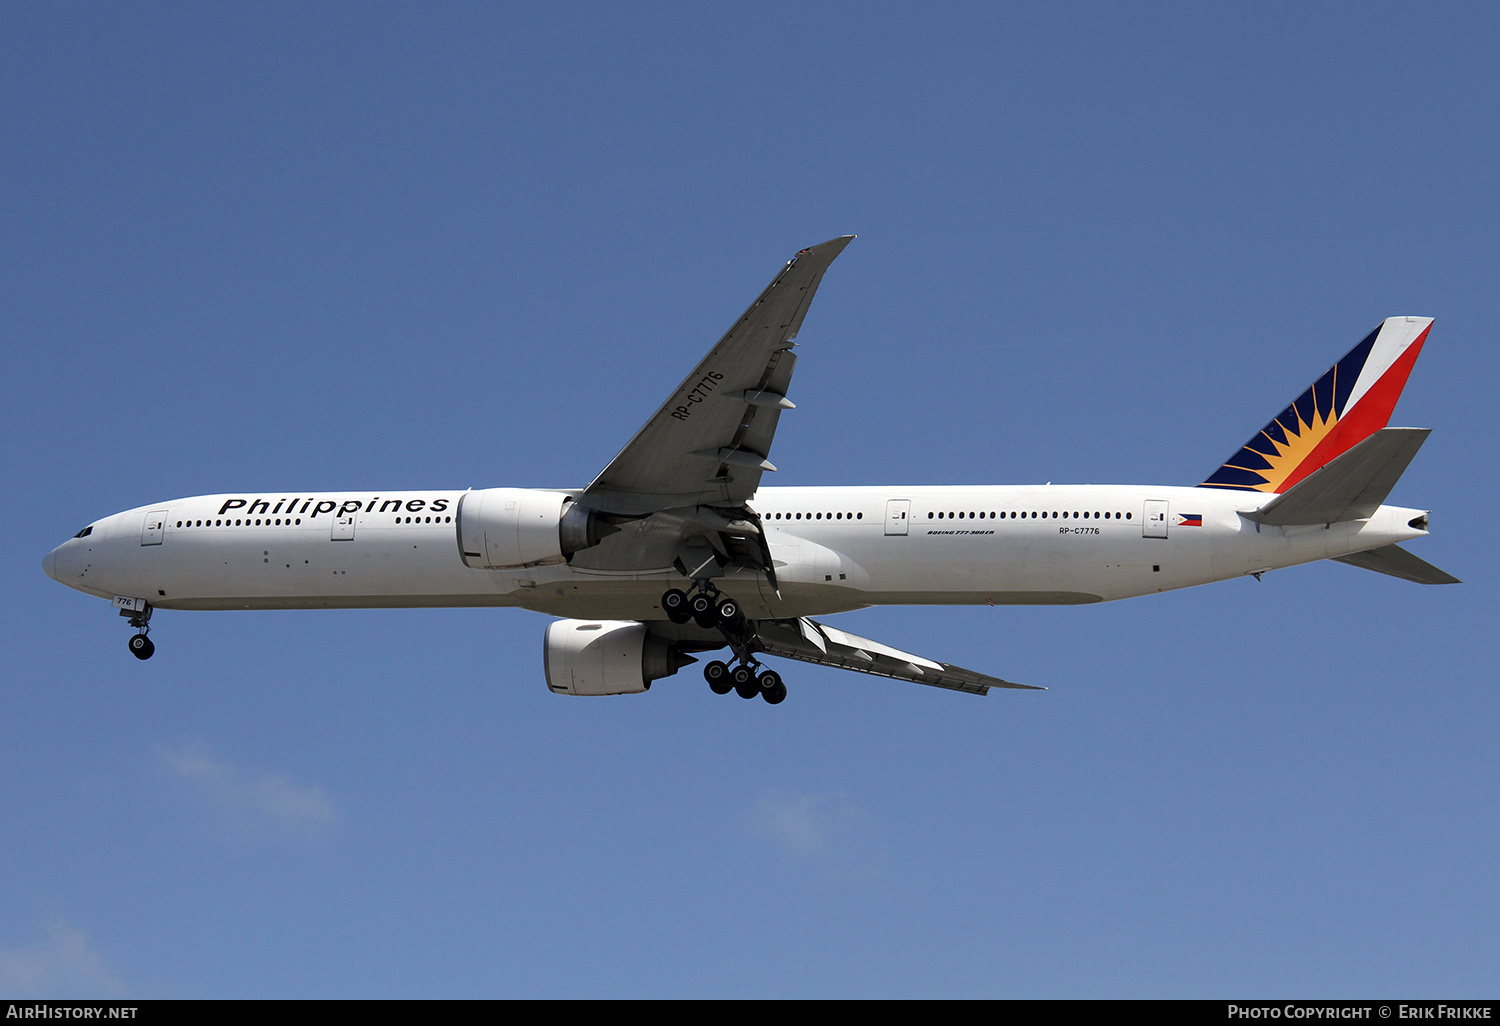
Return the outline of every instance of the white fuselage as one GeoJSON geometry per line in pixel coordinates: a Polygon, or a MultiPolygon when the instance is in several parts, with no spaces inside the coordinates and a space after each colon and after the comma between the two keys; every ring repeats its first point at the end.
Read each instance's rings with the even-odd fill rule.
{"type": "MultiPolygon", "coordinates": [[[[752,617],[813,615],[887,604],[1083,604],[1171,590],[1390,545],[1427,534],[1424,511],[1385,506],[1367,520],[1286,528],[1261,526],[1242,516],[1272,498],[1256,492],[1174,487],[1044,486],[762,488],[750,503],[762,520],[776,569],[779,598],[762,572],[729,570],[714,582],[752,617]]],[[[604,571],[559,563],[504,570],[471,569],[461,558],[454,520],[462,491],[205,495],[140,507],[97,522],[47,556],[46,571],[60,582],[95,596],[140,598],[161,609],[241,609],[465,606],[518,606],[559,616],[643,620],[663,619],[659,596],[684,580],[671,565],[604,571]]]]}

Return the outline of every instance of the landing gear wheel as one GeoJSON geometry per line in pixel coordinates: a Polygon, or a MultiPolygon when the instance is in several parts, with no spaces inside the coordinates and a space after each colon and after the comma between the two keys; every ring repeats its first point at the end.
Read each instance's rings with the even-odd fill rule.
{"type": "Polygon", "coordinates": [[[150,659],[156,648],[145,633],[132,636],[128,642],[128,646],[132,654],[140,660],[150,659]]]}
{"type": "Polygon", "coordinates": [[[691,617],[686,593],[678,589],[670,589],[661,596],[661,607],[671,621],[679,624],[686,623],[691,617]]]}
{"type": "Polygon", "coordinates": [[[728,597],[718,603],[715,611],[718,623],[725,626],[733,625],[741,619],[741,612],[738,603],[728,597]]]}
{"type": "Polygon", "coordinates": [[[779,674],[773,670],[768,669],[761,673],[756,680],[758,687],[764,692],[768,692],[783,686],[782,680],[779,674]]]}
{"type": "Polygon", "coordinates": [[[688,597],[688,607],[691,616],[702,629],[711,630],[718,626],[712,598],[706,593],[700,592],[688,597]]]}
{"type": "Polygon", "coordinates": [[[749,666],[742,665],[735,668],[731,674],[734,689],[739,696],[745,699],[754,698],[760,690],[753,672],[749,666]]]}
{"type": "Polygon", "coordinates": [[[730,676],[728,667],[724,662],[716,660],[708,663],[704,668],[704,676],[712,691],[719,695],[725,695],[735,688],[730,676]]]}
{"type": "Polygon", "coordinates": [[[778,682],[774,689],[764,690],[760,693],[766,702],[773,705],[780,704],[787,696],[787,689],[784,683],[778,682]]]}

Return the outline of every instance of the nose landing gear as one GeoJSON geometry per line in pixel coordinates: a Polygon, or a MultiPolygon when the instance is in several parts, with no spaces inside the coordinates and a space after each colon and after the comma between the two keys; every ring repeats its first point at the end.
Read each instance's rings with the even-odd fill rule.
{"type": "Polygon", "coordinates": [[[154,654],[155,648],[154,644],[149,638],[146,633],[142,632],[131,637],[128,644],[131,653],[141,660],[149,659],[154,654]]]}
{"type": "Polygon", "coordinates": [[[134,601],[140,605],[141,609],[124,608],[120,610],[121,615],[128,616],[130,626],[136,628],[138,632],[129,639],[128,648],[137,659],[144,660],[151,658],[155,650],[154,644],[148,637],[149,623],[153,610],[152,605],[138,599],[134,601]]]}

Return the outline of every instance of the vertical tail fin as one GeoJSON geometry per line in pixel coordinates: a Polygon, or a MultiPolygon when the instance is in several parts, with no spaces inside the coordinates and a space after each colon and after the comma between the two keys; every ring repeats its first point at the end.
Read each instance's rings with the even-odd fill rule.
{"type": "Polygon", "coordinates": [[[1204,481],[1202,486],[1281,493],[1386,426],[1433,322],[1431,318],[1395,317],[1386,319],[1204,481]]]}

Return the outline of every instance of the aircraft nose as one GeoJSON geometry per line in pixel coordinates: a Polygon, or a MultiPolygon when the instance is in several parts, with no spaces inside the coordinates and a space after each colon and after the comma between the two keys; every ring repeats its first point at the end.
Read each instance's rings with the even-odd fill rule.
{"type": "Polygon", "coordinates": [[[56,570],[56,557],[57,553],[55,549],[46,555],[42,565],[45,573],[54,580],[59,580],[56,570]]]}

